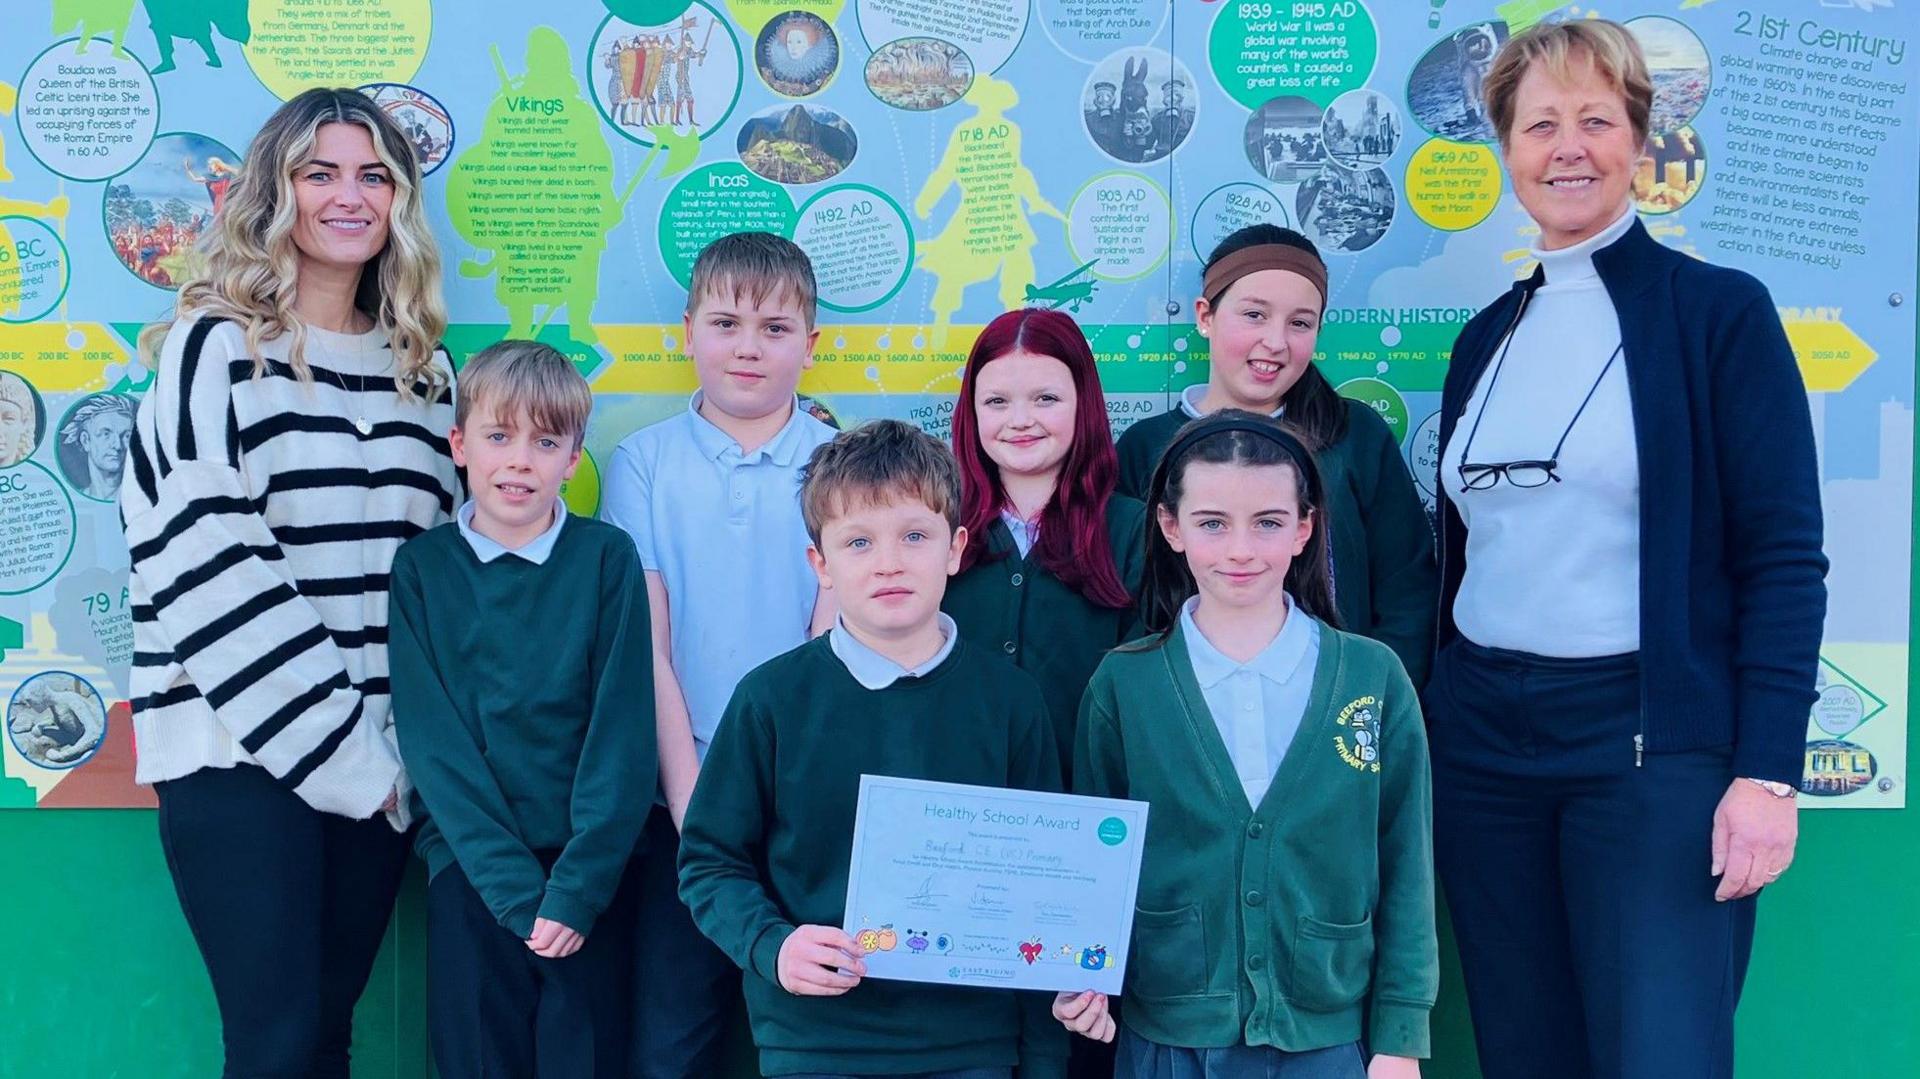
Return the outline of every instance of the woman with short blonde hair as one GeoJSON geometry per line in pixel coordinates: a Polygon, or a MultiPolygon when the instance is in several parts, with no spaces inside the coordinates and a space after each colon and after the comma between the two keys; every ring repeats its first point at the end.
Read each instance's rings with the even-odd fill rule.
{"type": "Polygon", "coordinates": [[[347,1076],[352,1014],[386,927],[407,853],[408,786],[392,734],[387,681],[387,581],[394,553],[403,540],[449,519],[460,487],[445,436],[452,422],[438,256],[422,207],[420,167],[412,144],[371,100],[354,90],[310,89],[284,104],[257,134],[179,293],[174,317],[141,335],[156,380],[140,405],[120,497],[130,551],[136,652],[131,679],[139,781],[155,785],[161,841],[186,919],[206,963],[222,1018],[227,1076],[347,1076]]]}
{"type": "Polygon", "coordinates": [[[1435,860],[1453,919],[1486,1079],[1731,1077],[1733,1016],[1753,937],[1756,892],[1787,869],[1796,843],[1795,803],[1825,607],[1820,494],[1807,395],[1773,303],[1759,280],[1664,248],[1637,222],[1630,186],[1648,137],[1653,91],[1639,46],[1627,28],[1600,19],[1534,25],[1505,44],[1484,86],[1513,190],[1539,227],[1535,272],[1474,318],[1458,336],[1444,388],[1440,432],[1441,644],[1426,696],[1432,746],[1435,860]]]}
{"type": "Polygon", "coordinates": [[[1637,141],[1643,144],[1648,134],[1654,91],[1646,60],[1636,38],[1620,23],[1597,19],[1545,24],[1513,37],[1497,55],[1482,86],[1490,118],[1504,147],[1512,127],[1520,83],[1536,66],[1557,83],[1570,84],[1588,70],[1615,91],[1637,141]]]}

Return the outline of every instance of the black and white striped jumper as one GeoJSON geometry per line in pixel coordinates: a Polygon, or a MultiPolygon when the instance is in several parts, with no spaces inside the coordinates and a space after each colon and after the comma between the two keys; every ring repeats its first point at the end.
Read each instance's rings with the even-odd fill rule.
{"type": "Polygon", "coordinates": [[[389,572],[395,551],[404,540],[448,520],[461,494],[446,435],[454,420],[450,392],[433,404],[399,397],[384,333],[349,335],[308,328],[305,353],[314,381],[302,384],[287,363],[288,337],[262,343],[268,369],[258,376],[239,324],[203,316],[179,320],[164,339],[155,382],[140,406],[120,503],[130,553],[135,652],[131,681],[139,783],[179,778],[201,769],[257,763],[315,809],[358,819],[372,816],[396,788],[404,817],[407,786],[391,726],[387,661],[389,572]]]}

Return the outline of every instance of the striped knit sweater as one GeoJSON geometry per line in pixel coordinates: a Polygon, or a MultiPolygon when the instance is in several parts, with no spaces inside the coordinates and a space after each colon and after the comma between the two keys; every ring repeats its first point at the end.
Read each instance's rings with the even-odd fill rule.
{"type": "Polygon", "coordinates": [[[148,783],[181,777],[203,768],[257,763],[316,809],[357,819],[372,817],[395,789],[404,815],[408,789],[391,728],[387,667],[388,579],[395,550],[407,539],[449,519],[460,493],[446,435],[453,421],[449,394],[431,405],[398,397],[384,334],[346,335],[308,328],[305,354],[315,380],[303,385],[285,362],[290,341],[283,337],[260,346],[269,367],[259,378],[238,324],[204,317],[179,320],[162,345],[156,380],[140,406],[120,503],[130,554],[135,653],[131,677],[138,781],[148,783]]]}

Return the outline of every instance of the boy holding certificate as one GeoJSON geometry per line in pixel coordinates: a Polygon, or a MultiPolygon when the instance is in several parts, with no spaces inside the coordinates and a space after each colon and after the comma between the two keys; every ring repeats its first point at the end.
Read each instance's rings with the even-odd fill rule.
{"type": "Polygon", "coordinates": [[[975,1079],[1034,1079],[1065,1074],[1066,1044],[1044,994],[864,979],[863,949],[838,925],[843,913],[861,773],[1038,791],[1059,789],[1060,771],[1044,699],[1033,681],[1006,660],[963,642],[939,605],[968,537],[957,521],[960,501],[958,467],[941,443],[907,424],[886,419],[847,432],[812,453],[801,492],[811,565],[838,603],[839,617],[830,632],[760,666],[740,681],[718,730],[684,820],[680,864],[681,892],[702,932],[746,971],[745,989],[762,1071],[769,1076],[902,1075],[975,1079]]]}

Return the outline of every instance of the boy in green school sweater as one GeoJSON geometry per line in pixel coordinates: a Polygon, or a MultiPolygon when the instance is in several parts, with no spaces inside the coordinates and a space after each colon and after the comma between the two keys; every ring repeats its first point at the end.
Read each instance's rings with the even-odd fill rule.
{"type": "Polygon", "coordinates": [[[592,399],[588,384],[559,352],[531,341],[506,341],[481,352],[463,368],[450,448],[473,493],[454,521],[405,542],[393,562],[389,650],[395,726],[424,820],[415,845],[429,867],[428,914],[429,1029],[435,1061],[443,1079],[472,1076],[613,1077],[626,1075],[629,886],[622,885],[652,798],[656,777],[648,607],[642,573],[632,540],[612,524],[569,516],[559,492],[577,465],[592,399]]]}
{"type": "Polygon", "coordinates": [[[767,1076],[911,1075],[925,1079],[1065,1076],[1066,1044],[1044,994],[864,979],[863,951],[841,926],[861,773],[1000,787],[1058,790],[1061,774],[1044,700],[1029,676],[1000,657],[964,643],[939,605],[968,537],[959,525],[959,469],[943,445],[907,424],[886,419],[842,434],[813,452],[800,495],[811,544],[808,561],[838,602],[839,618],[829,632],[756,668],[741,681],[720,724],[685,818],[680,858],[681,892],[702,932],[742,967],[754,1036],[767,1076]]]}

